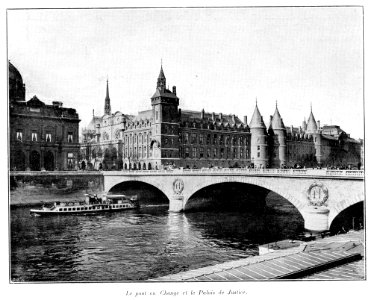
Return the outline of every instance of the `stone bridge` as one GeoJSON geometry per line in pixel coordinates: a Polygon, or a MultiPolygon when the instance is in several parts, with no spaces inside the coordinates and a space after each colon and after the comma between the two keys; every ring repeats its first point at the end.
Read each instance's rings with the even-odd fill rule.
{"type": "Polygon", "coordinates": [[[176,212],[185,210],[187,202],[195,192],[211,185],[229,182],[242,183],[259,187],[278,194],[294,205],[303,217],[305,229],[316,231],[327,231],[335,217],[343,210],[352,205],[365,200],[364,193],[364,172],[360,170],[337,170],[315,169],[202,169],[190,170],[176,169],[171,170],[123,171],[112,171],[102,172],[104,177],[104,189],[108,194],[112,188],[118,184],[129,181],[137,181],[146,183],[155,187],[164,193],[169,200],[169,210],[176,212]]]}

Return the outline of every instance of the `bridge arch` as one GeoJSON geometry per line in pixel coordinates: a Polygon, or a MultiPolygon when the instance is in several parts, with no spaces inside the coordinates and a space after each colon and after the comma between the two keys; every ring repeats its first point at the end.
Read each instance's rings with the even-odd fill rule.
{"type": "Polygon", "coordinates": [[[184,201],[183,208],[185,208],[190,198],[199,191],[204,188],[221,183],[241,183],[245,184],[259,187],[275,193],[281,196],[291,203],[298,211],[304,218],[304,214],[303,210],[306,205],[298,199],[287,190],[282,188],[278,185],[271,184],[268,180],[261,178],[258,179],[249,177],[241,177],[213,178],[213,177],[206,181],[199,180],[185,193],[184,197],[184,201]]]}
{"type": "Polygon", "coordinates": [[[352,197],[347,198],[344,200],[339,202],[335,205],[331,207],[329,216],[328,225],[330,229],[332,223],[337,216],[343,211],[353,205],[365,201],[365,198],[364,193],[358,193],[360,194],[356,194],[352,197]]]}
{"type": "Polygon", "coordinates": [[[143,178],[130,178],[126,179],[123,179],[113,182],[107,186],[106,191],[107,193],[111,193],[115,191],[120,185],[130,184],[131,183],[142,184],[147,185],[151,187],[161,194],[163,194],[169,203],[172,195],[170,191],[168,191],[168,190],[163,182],[149,179],[143,178]]]}

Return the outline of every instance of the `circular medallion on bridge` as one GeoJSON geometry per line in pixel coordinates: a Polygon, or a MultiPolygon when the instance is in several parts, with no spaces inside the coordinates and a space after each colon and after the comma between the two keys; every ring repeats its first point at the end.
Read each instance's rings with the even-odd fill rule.
{"type": "Polygon", "coordinates": [[[327,200],[328,200],[328,190],[322,183],[318,183],[316,182],[312,184],[311,184],[307,191],[307,197],[309,201],[309,204],[315,206],[321,206],[325,205],[327,200]]]}
{"type": "Polygon", "coordinates": [[[184,183],[181,179],[177,178],[179,179],[175,179],[173,183],[173,189],[176,194],[181,194],[184,188],[184,183]]]}

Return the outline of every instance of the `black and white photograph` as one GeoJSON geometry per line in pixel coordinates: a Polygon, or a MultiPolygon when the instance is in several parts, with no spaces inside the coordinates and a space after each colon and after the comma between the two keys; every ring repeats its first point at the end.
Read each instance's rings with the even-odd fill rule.
{"type": "Polygon", "coordinates": [[[120,284],[123,298],[147,299],[151,298],[168,299],[225,296],[248,299],[249,287],[255,282],[361,283],[366,281],[365,186],[364,7],[360,5],[326,6],[233,6],[65,7],[6,7],[6,50],[7,110],[8,252],[8,282],[12,287],[32,286],[41,293],[44,283],[50,293],[56,283],[59,291],[73,283],[86,288],[120,284]],[[230,283],[236,288],[219,289],[230,283]],[[139,288],[130,291],[131,283],[139,288]],[[173,284],[183,284],[176,290],[173,284]]]}

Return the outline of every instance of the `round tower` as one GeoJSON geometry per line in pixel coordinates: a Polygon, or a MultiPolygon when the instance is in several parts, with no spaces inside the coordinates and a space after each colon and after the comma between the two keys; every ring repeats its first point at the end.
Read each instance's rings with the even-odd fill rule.
{"type": "Polygon", "coordinates": [[[271,167],[281,167],[285,165],[287,160],[286,153],[286,129],[284,125],[283,121],[278,110],[277,104],[276,103],[276,107],[272,120],[272,127],[275,137],[275,148],[279,148],[275,150],[276,155],[273,160],[273,166],[271,167]]]}
{"type": "Polygon", "coordinates": [[[306,133],[312,136],[315,147],[315,154],[317,162],[318,165],[322,165],[323,161],[322,154],[322,139],[320,130],[317,126],[317,123],[315,119],[312,111],[312,107],[311,106],[311,110],[309,118],[308,117],[307,128],[306,133]]]}
{"type": "Polygon", "coordinates": [[[264,123],[263,119],[259,111],[257,103],[249,126],[251,134],[251,161],[254,165],[254,167],[263,168],[267,167],[268,161],[267,137],[266,127],[264,123]]]}

